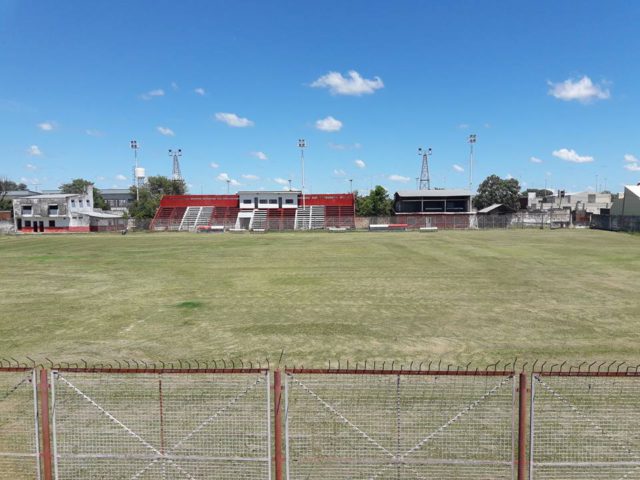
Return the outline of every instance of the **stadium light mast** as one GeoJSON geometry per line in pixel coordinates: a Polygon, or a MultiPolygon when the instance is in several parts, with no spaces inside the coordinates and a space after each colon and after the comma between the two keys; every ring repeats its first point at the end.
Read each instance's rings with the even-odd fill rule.
{"type": "Polygon", "coordinates": [[[305,139],[299,139],[298,142],[298,146],[300,149],[301,156],[302,178],[302,192],[303,208],[307,207],[306,206],[305,201],[305,185],[304,162],[304,149],[307,147],[305,139]]]}
{"type": "Polygon", "coordinates": [[[471,193],[473,190],[473,172],[474,150],[474,146],[477,140],[477,134],[470,134],[468,138],[468,142],[470,146],[469,172],[469,189],[471,193]]]}
{"type": "Polygon", "coordinates": [[[137,176],[138,163],[137,158],[137,153],[138,145],[136,140],[130,140],[130,148],[133,150],[134,154],[133,180],[134,186],[135,184],[136,190],[136,201],[139,201],[139,188],[137,176]]]}
{"type": "Polygon", "coordinates": [[[172,178],[174,181],[178,180],[182,180],[181,172],[180,168],[179,159],[182,155],[182,151],[180,148],[176,151],[169,149],[167,154],[173,158],[172,173],[172,178]]]}
{"type": "Polygon", "coordinates": [[[353,179],[349,179],[350,185],[350,193],[353,194],[353,179]]]}
{"type": "Polygon", "coordinates": [[[226,180],[227,186],[227,194],[230,194],[230,184],[231,180],[229,179],[226,180]]]}
{"type": "Polygon", "coordinates": [[[420,147],[418,150],[418,154],[422,157],[422,161],[421,176],[420,174],[418,189],[423,191],[425,188],[430,191],[430,179],[428,159],[432,154],[432,148],[424,149],[420,147]]]}
{"type": "Polygon", "coordinates": [[[288,180],[288,185],[289,191],[292,191],[292,185],[291,187],[292,180],[290,177],[288,180]]]}

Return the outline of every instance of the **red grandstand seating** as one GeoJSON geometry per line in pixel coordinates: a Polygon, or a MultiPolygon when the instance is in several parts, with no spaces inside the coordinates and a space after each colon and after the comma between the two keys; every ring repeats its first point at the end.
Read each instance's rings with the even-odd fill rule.
{"type": "Polygon", "coordinates": [[[325,206],[325,227],[340,227],[355,228],[355,211],[353,206],[325,206]]]}
{"type": "Polygon", "coordinates": [[[174,209],[173,207],[160,207],[157,211],[150,225],[150,230],[167,230],[169,223],[169,219],[170,219],[174,209]]]}
{"type": "Polygon", "coordinates": [[[267,228],[270,230],[293,230],[295,226],[296,209],[271,209],[267,210],[267,228]]]}

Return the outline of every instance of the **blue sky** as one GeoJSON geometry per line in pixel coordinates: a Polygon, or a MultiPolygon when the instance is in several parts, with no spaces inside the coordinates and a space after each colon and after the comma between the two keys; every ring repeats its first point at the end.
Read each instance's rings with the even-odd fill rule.
{"type": "Polygon", "coordinates": [[[597,186],[619,192],[621,185],[640,182],[640,34],[640,2],[351,1],[66,1],[0,0],[0,128],[2,151],[0,175],[48,189],[77,176],[87,178],[104,188],[128,186],[133,160],[129,140],[138,140],[140,164],[152,175],[171,175],[169,148],[182,148],[181,169],[192,193],[226,193],[226,178],[233,179],[232,189],[280,189],[287,178],[299,187],[301,174],[297,138],[306,138],[306,189],[317,192],[348,192],[350,178],[360,191],[380,183],[391,191],[414,188],[421,169],[417,147],[432,147],[430,166],[433,187],[468,187],[469,133],[477,134],[474,185],[490,174],[515,177],[528,187],[548,187],[577,191],[597,186]]]}

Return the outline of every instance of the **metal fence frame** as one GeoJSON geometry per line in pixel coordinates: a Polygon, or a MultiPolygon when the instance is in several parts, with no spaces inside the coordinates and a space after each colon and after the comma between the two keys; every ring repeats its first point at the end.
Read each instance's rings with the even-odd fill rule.
{"type": "MultiPolygon", "coordinates": [[[[531,374],[531,381],[529,405],[530,405],[529,430],[529,444],[528,479],[533,480],[535,477],[535,469],[536,465],[534,453],[534,449],[536,444],[536,412],[535,408],[536,388],[536,384],[541,377],[554,378],[568,377],[571,378],[591,378],[595,379],[614,378],[623,378],[634,379],[640,382],[640,373],[638,369],[640,365],[634,367],[630,366],[620,372],[620,369],[625,362],[620,363],[615,371],[611,368],[617,363],[613,362],[605,367],[606,371],[601,369],[606,362],[601,363],[595,371],[590,370],[598,362],[593,362],[586,371],[582,371],[580,367],[587,362],[583,362],[580,366],[576,367],[572,366],[567,372],[562,370],[564,363],[560,366],[560,370],[554,372],[553,368],[549,371],[533,371],[531,374]]],[[[634,470],[640,469],[640,461],[637,461],[634,470]]],[[[563,462],[557,462],[557,466],[568,466],[563,462]]],[[[591,464],[596,465],[598,462],[585,462],[585,466],[591,464]]],[[[601,432],[604,436],[604,432],[599,426],[594,424],[601,432]]],[[[544,466],[549,466],[547,462],[542,462],[544,466]]],[[[626,474],[620,478],[627,478],[626,474]]],[[[575,411],[576,407],[571,406],[575,411]]],[[[561,400],[566,402],[566,398],[561,400]]],[[[613,464],[617,462],[609,462],[613,464]]]]}
{"type": "MultiPolygon", "coordinates": [[[[344,369],[321,369],[285,368],[284,403],[284,446],[285,450],[284,461],[276,475],[276,480],[283,478],[290,479],[289,421],[289,376],[297,374],[326,375],[369,375],[378,376],[382,375],[393,376],[466,376],[489,377],[507,377],[512,379],[513,385],[513,395],[511,416],[512,420],[511,462],[512,478],[520,480],[524,480],[526,472],[526,409],[527,379],[524,373],[517,374],[511,370],[466,370],[423,370],[403,369],[397,370],[391,369],[344,369]]],[[[282,442],[281,434],[276,431],[276,445],[282,442]]],[[[278,379],[275,384],[279,386],[280,372],[275,372],[278,379]]],[[[280,414],[276,413],[276,423],[281,422],[280,414]]]]}
{"type": "MultiPolygon", "coordinates": [[[[33,427],[34,452],[30,453],[24,452],[20,453],[12,452],[0,453],[0,458],[4,457],[21,458],[35,458],[35,479],[41,480],[41,464],[44,460],[46,465],[46,455],[41,448],[40,441],[40,419],[38,405],[38,397],[39,393],[38,388],[37,372],[35,368],[18,366],[16,367],[7,367],[0,365],[0,375],[12,373],[22,373],[26,374],[31,371],[31,378],[29,381],[32,383],[33,417],[34,422],[33,427]]],[[[10,392],[16,391],[20,386],[20,384],[14,387],[10,392]]],[[[0,397],[0,401],[5,400],[0,397]]]]}
{"type": "Polygon", "coordinates": [[[271,388],[270,371],[265,368],[175,368],[93,368],[61,367],[48,370],[41,370],[41,385],[45,385],[49,392],[48,396],[43,394],[42,400],[51,398],[51,418],[43,418],[43,428],[51,426],[51,435],[45,438],[45,449],[48,453],[49,467],[49,473],[45,471],[44,480],[52,480],[61,478],[58,471],[58,461],[59,455],[57,442],[56,419],[56,412],[55,405],[56,399],[54,375],[58,373],[80,373],[102,375],[112,375],[116,374],[125,375],[147,374],[184,375],[219,374],[241,375],[260,374],[264,375],[266,394],[266,435],[267,453],[266,457],[268,476],[268,480],[272,478],[273,459],[272,455],[271,402],[271,388]]]}

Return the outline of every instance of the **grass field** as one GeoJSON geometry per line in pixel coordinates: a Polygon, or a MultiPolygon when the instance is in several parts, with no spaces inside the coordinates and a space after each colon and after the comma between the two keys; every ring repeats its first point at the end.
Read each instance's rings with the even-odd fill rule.
{"type": "Polygon", "coordinates": [[[445,362],[480,365],[514,359],[579,360],[625,360],[640,364],[640,236],[598,230],[528,231],[441,231],[436,234],[402,233],[286,233],[255,235],[152,234],[0,237],[0,357],[101,361],[126,358],[155,360],[240,358],[276,362],[284,349],[284,363],[324,367],[328,361],[397,360],[401,362],[441,359],[445,362]]]}

